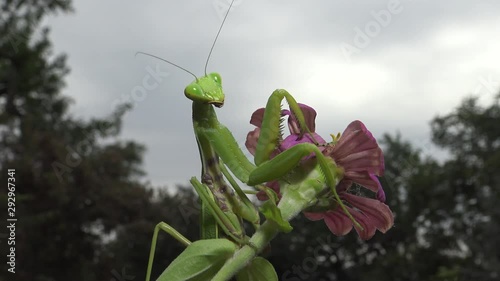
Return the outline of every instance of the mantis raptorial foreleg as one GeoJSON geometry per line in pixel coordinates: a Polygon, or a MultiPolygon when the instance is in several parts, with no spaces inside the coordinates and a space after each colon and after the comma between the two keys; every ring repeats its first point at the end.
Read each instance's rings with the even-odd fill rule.
{"type": "Polygon", "coordinates": [[[326,156],[319,150],[317,141],[316,141],[306,125],[303,114],[294,98],[285,90],[279,89],[274,91],[268,100],[263,118],[259,140],[258,141],[254,160],[257,166],[250,174],[247,184],[254,185],[269,181],[280,179],[296,167],[303,158],[313,153],[315,154],[317,163],[324,177],[325,182],[331,191],[340,206],[345,213],[353,222],[358,227],[362,229],[361,225],[357,222],[347,209],[337,193],[336,187],[341,176],[335,174],[342,172],[335,167],[333,159],[326,156]],[[304,143],[298,144],[281,153],[272,159],[269,158],[277,146],[281,136],[279,130],[281,114],[281,102],[284,97],[286,99],[299,124],[301,132],[301,136],[305,133],[309,133],[316,144],[304,143]]]}
{"type": "Polygon", "coordinates": [[[281,137],[280,127],[281,117],[281,102],[284,97],[286,99],[292,112],[297,119],[300,127],[301,133],[300,138],[305,133],[309,133],[314,141],[314,138],[306,124],[303,114],[294,98],[285,90],[279,89],[272,93],[268,100],[264,114],[261,131],[256,150],[254,161],[257,166],[269,160],[272,152],[275,150],[281,137]]]}

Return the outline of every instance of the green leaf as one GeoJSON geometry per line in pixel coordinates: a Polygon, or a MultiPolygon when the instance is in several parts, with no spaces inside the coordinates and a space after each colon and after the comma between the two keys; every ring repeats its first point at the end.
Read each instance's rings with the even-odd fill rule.
{"type": "Polygon", "coordinates": [[[281,210],[277,207],[276,202],[278,201],[278,197],[276,193],[272,190],[266,187],[265,191],[269,198],[260,208],[260,210],[267,219],[275,222],[279,227],[282,232],[288,233],[293,229],[289,222],[283,219],[281,214],[281,210]]]}
{"type": "Polygon", "coordinates": [[[170,264],[156,281],[179,281],[183,280],[198,281],[202,281],[211,280],[215,274],[219,271],[224,264],[234,253],[237,249],[237,246],[232,242],[226,239],[208,239],[204,240],[198,240],[190,245],[170,264]]]}
{"type": "Polygon", "coordinates": [[[272,264],[267,260],[261,257],[255,257],[249,265],[240,271],[236,276],[237,281],[260,281],[264,280],[269,281],[278,281],[278,277],[276,272],[272,264]]]}

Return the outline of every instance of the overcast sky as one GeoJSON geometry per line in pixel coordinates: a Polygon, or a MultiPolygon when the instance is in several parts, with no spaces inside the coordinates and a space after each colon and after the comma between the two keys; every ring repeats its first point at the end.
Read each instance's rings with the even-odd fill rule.
{"type": "MultiPolygon", "coordinates": [[[[341,132],[353,120],[360,119],[379,138],[385,133],[401,132],[404,138],[410,140],[429,154],[440,153],[429,146],[429,122],[434,116],[448,114],[466,96],[476,93],[484,104],[489,102],[500,87],[500,1],[433,1],[429,0],[373,1],[276,1],[236,0],[213,52],[208,69],[222,74],[226,100],[224,107],[217,110],[219,118],[233,133],[237,141],[243,146],[247,132],[254,128],[248,122],[253,110],[264,106],[272,90],[285,88],[300,102],[317,109],[317,132],[326,138],[331,133],[341,132]]],[[[228,0],[188,1],[157,0],[153,1],[86,0],[74,1],[75,13],[48,19],[44,22],[53,29],[51,35],[56,53],[66,53],[71,70],[64,93],[76,100],[71,110],[74,115],[82,118],[103,117],[110,114],[117,102],[128,100],[134,102],[135,108],[125,116],[121,139],[132,139],[147,146],[145,161],[146,179],[157,185],[170,185],[187,182],[191,176],[199,176],[201,167],[191,124],[191,102],[184,97],[183,90],[194,78],[188,74],[153,58],[133,55],[138,51],[149,52],[179,64],[198,75],[202,75],[206,57],[226,9],[228,0]]]]}

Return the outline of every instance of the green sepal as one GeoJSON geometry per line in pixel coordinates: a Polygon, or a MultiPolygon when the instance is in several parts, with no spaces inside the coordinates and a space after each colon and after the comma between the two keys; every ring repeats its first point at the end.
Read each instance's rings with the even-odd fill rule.
{"type": "Polygon", "coordinates": [[[273,221],[277,224],[281,231],[286,233],[290,232],[293,228],[290,223],[282,218],[281,210],[277,207],[276,202],[278,202],[278,196],[273,190],[269,188],[265,188],[264,190],[269,198],[260,208],[260,210],[265,217],[269,220],[273,221]]]}
{"type": "Polygon", "coordinates": [[[249,265],[241,270],[236,276],[236,281],[259,281],[263,280],[270,281],[278,281],[278,277],[276,272],[272,264],[267,260],[261,257],[255,257],[249,265]]]}
{"type": "Polygon", "coordinates": [[[237,249],[237,246],[232,242],[226,239],[208,239],[204,240],[198,240],[190,245],[170,264],[156,281],[180,281],[184,280],[197,281],[202,281],[211,280],[229,258],[231,258],[234,253],[237,249]]]}

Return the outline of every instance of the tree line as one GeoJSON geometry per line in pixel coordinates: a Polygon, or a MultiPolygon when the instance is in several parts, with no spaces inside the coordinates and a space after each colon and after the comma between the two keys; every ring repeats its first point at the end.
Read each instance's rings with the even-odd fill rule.
{"type": "MultiPolygon", "coordinates": [[[[124,103],[107,117],[85,121],[70,115],[70,100],[61,94],[65,76],[69,71],[64,55],[49,56],[52,50],[48,28],[38,26],[45,15],[72,10],[70,1],[33,1],[9,0],[1,4],[0,43],[0,182],[7,183],[8,169],[16,169],[16,216],[23,219],[16,223],[15,278],[6,268],[0,272],[0,280],[45,281],[68,280],[142,280],[145,274],[152,233],[157,222],[167,221],[190,239],[197,239],[199,207],[191,187],[179,187],[173,195],[160,188],[154,188],[138,179],[144,174],[141,164],[145,147],[133,141],[111,141],[120,134],[122,116],[132,107],[124,103]],[[32,34],[41,29],[42,35],[36,38],[32,34]]],[[[381,141],[385,155],[386,173],[382,180],[388,199],[387,203],[395,213],[395,226],[385,235],[378,234],[370,241],[360,241],[354,233],[344,237],[334,237],[323,224],[311,222],[301,217],[292,221],[293,232],[276,238],[266,254],[277,270],[281,280],[498,280],[500,275],[500,214],[500,113],[500,94],[489,105],[481,106],[476,97],[465,98],[454,110],[443,116],[436,116],[431,123],[431,139],[433,144],[448,152],[446,159],[438,159],[423,152],[399,134],[386,134],[381,141]]],[[[157,276],[184,249],[177,241],[165,235],[160,235],[153,276],[157,276]]],[[[4,230],[0,237],[1,254],[9,253],[8,236],[4,230]]],[[[0,197],[7,207],[7,192],[1,192],[0,197]]]]}

